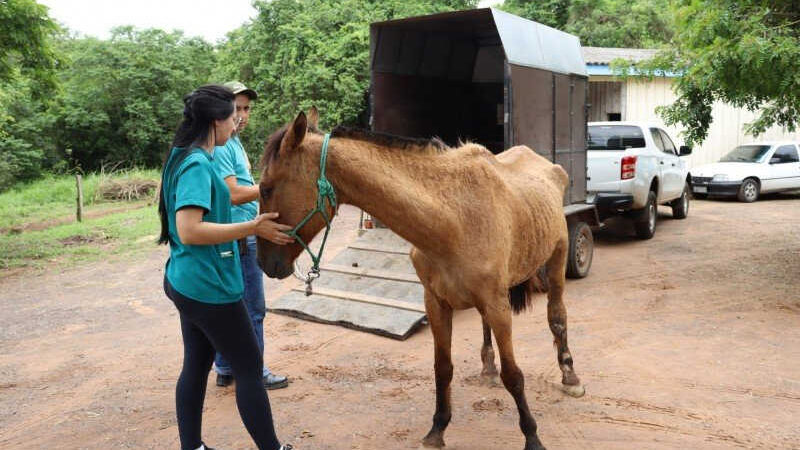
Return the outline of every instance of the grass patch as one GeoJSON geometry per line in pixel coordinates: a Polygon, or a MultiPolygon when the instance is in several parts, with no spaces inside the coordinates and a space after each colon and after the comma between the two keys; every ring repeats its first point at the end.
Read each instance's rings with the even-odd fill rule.
{"type": "Polygon", "coordinates": [[[0,269],[7,269],[23,267],[41,267],[49,263],[58,262],[67,263],[88,262],[107,258],[111,255],[121,255],[154,250],[156,237],[160,229],[160,225],[155,205],[131,210],[84,221],[55,226],[46,230],[0,235],[0,269]]]}
{"type": "MultiPolygon", "coordinates": [[[[0,229],[6,229],[75,215],[76,207],[76,184],[74,175],[50,175],[33,182],[19,184],[0,194],[0,229]]],[[[122,182],[126,180],[153,180],[158,182],[161,173],[157,170],[128,170],[107,174],[89,174],[83,177],[84,203],[84,213],[97,210],[118,208],[126,203],[104,201],[97,193],[99,185],[109,181],[122,182]]]]}

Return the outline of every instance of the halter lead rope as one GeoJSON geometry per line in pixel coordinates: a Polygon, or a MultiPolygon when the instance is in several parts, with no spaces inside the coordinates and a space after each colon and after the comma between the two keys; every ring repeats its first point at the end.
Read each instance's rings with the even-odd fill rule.
{"type": "Polygon", "coordinates": [[[334,188],[326,177],[325,173],[327,158],[328,146],[330,138],[330,133],[326,133],[324,137],[320,159],[320,173],[317,183],[318,192],[316,208],[311,211],[295,228],[285,233],[292,237],[301,244],[311,257],[313,264],[307,276],[305,294],[309,297],[312,293],[312,282],[321,275],[319,266],[322,255],[331,227],[331,219],[327,212],[326,203],[336,212],[337,202],[334,188]],[[326,230],[318,254],[314,255],[307,243],[303,241],[297,233],[317,213],[321,214],[326,224],[326,230]]]}

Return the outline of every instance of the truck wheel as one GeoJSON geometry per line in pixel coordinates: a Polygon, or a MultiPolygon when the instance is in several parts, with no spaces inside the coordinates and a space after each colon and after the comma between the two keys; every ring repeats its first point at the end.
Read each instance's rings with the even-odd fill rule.
{"type": "Polygon", "coordinates": [[[752,178],[748,178],[743,181],[738,192],[737,196],[740,201],[749,203],[754,202],[758,199],[759,193],[759,185],[757,181],[752,178]]]}
{"type": "Polygon", "coordinates": [[[654,235],[656,227],[657,209],[657,202],[655,192],[651,191],[648,194],[648,198],[647,203],[644,208],[640,211],[638,216],[634,221],[634,225],[637,237],[644,240],[651,239],[654,235]]]}
{"type": "Polygon", "coordinates": [[[567,278],[583,278],[588,275],[591,265],[593,257],[593,236],[590,227],[584,222],[579,221],[570,224],[568,228],[569,238],[569,249],[566,273],[567,278]]]}
{"type": "Polygon", "coordinates": [[[688,216],[689,206],[689,193],[690,189],[688,181],[684,187],[683,191],[680,197],[672,202],[671,204],[673,216],[674,219],[684,219],[688,216]]]}

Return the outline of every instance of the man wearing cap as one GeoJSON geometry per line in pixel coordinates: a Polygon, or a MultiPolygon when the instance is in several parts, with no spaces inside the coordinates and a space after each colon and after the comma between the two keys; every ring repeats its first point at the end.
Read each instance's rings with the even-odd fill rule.
{"type": "MultiPolygon", "coordinates": [[[[224,146],[214,147],[214,160],[217,170],[229,188],[232,206],[231,217],[233,223],[249,221],[258,215],[258,207],[259,187],[255,184],[251,174],[251,166],[238,135],[248,125],[250,110],[250,103],[257,98],[257,93],[239,81],[224,83],[235,95],[235,115],[238,125],[235,133],[224,146]]],[[[264,348],[263,321],[266,311],[262,273],[257,263],[256,236],[249,236],[239,242],[240,258],[244,287],[243,299],[251,320],[263,358],[264,348]]],[[[216,382],[217,386],[228,386],[234,381],[230,364],[218,352],[215,358],[216,382]]],[[[288,386],[288,378],[273,374],[264,362],[263,371],[263,383],[266,389],[278,389],[288,386]]]]}

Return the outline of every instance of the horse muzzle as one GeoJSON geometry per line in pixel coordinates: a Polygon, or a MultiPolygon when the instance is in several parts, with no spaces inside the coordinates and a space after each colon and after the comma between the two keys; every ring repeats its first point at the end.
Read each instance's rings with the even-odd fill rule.
{"type": "Polygon", "coordinates": [[[260,255],[258,259],[258,264],[262,271],[270,278],[284,279],[292,275],[294,271],[292,264],[285,264],[281,258],[277,257],[273,254],[271,254],[263,258],[260,255]]]}

